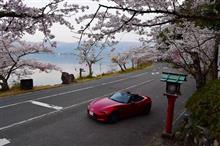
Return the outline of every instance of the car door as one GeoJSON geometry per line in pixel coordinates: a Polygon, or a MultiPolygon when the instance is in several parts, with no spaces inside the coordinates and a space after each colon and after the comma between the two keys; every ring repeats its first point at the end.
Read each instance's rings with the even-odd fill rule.
{"type": "Polygon", "coordinates": [[[137,110],[136,112],[137,107],[135,106],[137,106],[135,102],[132,102],[132,99],[130,99],[129,102],[122,105],[121,104],[120,110],[120,114],[122,118],[129,117],[130,117],[136,114],[137,110]]]}
{"type": "Polygon", "coordinates": [[[133,109],[133,115],[135,115],[143,112],[145,107],[144,104],[143,99],[144,101],[144,98],[138,95],[133,95],[132,97],[132,101],[131,101],[133,105],[131,108],[133,109]]]}

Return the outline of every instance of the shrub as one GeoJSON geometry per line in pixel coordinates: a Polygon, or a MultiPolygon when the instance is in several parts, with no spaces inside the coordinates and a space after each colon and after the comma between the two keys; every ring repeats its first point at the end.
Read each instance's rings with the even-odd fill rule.
{"type": "Polygon", "coordinates": [[[214,138],[220,139],[220,80],[216,80],[207,84],[206,86],[199,90],[195,93],[193,95],[187,102],[186,107],[191,113],[191,119],[198,125],[207,128],[211,133],[214,138]]]}

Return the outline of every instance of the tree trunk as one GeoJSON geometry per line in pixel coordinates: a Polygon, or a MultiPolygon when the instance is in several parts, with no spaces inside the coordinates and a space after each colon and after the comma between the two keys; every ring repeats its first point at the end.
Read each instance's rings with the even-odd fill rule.
{"type": "Polygon", "coordinates": [[[135,63],[134,65],[135,62],[133,58],[131,61],[132,65],[132,69],[136,68],[135,67],[135,63]]]}
{"type": "Polygon", "coordinates": [[[122,72],[123,70],[124,72],[124,70],[121,64],[118,64],[122,72]]]}
{"type": "Polygon", "coordinates": [[[219,55],[218,57],[219,53],[219,49],[220,41],[220,36],[219,34],[216,38],[214,52],[214,62],[212,66],[211,73],[211,79],[213,80],[218,78],[218,59],[219,55]]]}
{"type": "Polygon", "coordinates": [[[200,60],[199,56],[197,52],[192,52],[191,56],[193,61],[193,67],[195,70],[194,77],[196,81],[196,86],[197,90],[203,87],[206,83],[206,74],[205,76],[202,72],[202,69],[200,64],[200,60]]]}
{"type": "Polygon", "coordinates": [[[196,81],[196,88],[197,90],[202,88],[206,83],[206,76],[205,76],[202,74],[196,74],[194,77],[196,81]]]}
{"type": "Polygon", "coordinates": [[[123,65],[125,71],[127,68],[125,62],[123,65]]]}
{"type": "Polygon", "coordinates": [[[92,77],[93,72],[92,71],[92,64],[88,64],[89,70],[89,77],[92,77]]]}
{"type": "Polygon", "coordinates": [[[8,86],[7,80],[1,80],[4,82],[0,83],[1,88],[0,91],[5,91],[9,90],[9,84],[8,86]]]}

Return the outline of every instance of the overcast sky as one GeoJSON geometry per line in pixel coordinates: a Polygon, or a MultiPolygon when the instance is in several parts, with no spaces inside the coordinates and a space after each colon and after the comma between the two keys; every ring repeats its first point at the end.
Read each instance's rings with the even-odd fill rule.
{"type": "MultiPolygon", "coordinates": [[[[67,28],[58,24],[54,24],[51,30],[52,30],[52,34],[56,35],[55,36],[55,41],[70,42],[75,42],[79,40],[74,37],[79,37],[79,35],[78,35],[73,32],[72,32],[67,28]]],[[[85,12],[87,13],[95,13],[98,7],[98,3],[97,2],[93,2],[90,0],[67,0],[69,4],[70,3],[73,3],[81,5],[89,5],[90,9],[85,12]]],[[[138,35],[136,35],[133,33],[129,33],[129,36],[127,33],[123,33],[117,36],[117,37],[119,41],[138,41],[138,35]]],[[[42,7],[48,3],[50,1],[48,0],[24,0],[24,3],[32,7],[42,7]]],[[[39,32],[35,33],[37,34],[31,35],[25,35],[23,38],[24,40],[33,42],[37,42],[42,41],[43,37],[43,34],[39,32]]],[[[80,26],[75,23],[74,22],[75,17],[71,18],[71,22],[73,23],[76,30],[80,28],[80,26]]],[[[109,3],[104,0],[102,0],[102,4],[104,4],[109,3]]]]}

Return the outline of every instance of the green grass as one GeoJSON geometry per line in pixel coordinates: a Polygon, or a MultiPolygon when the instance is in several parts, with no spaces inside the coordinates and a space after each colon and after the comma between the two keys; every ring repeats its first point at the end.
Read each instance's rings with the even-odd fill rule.
{"type": "Polygon", "coordinates": [[[220,139],[220,80],[216,80],[207,84],[206,86],[199,90],[195,93],[193,95],[187,102],[186,107],[191,113],[192,114],[191,116],[195,124],[198,125],[208,128],[211,132],[214,137],[220,139]]]}
{"type": "Polygon", "coordinates": [[[77,78],[76,81],[79,82],[83,82],[88,81],[95,80],[108,77],[114,76],[120,74],[128,73],[144,69],[145,68],[147,68],[153,65],[152,64],[150,61],[149,63],[143,64],[140,65],[135,68],[128,68],[127,70],[123,71],[118,71],[105,73],[98,75],[94,77],[88,76],[80,78],[77,78]]]}
{"type": "Polygon", "coordinates": [[[20,86],[17,86],[17,85],[10,88],[10,90],[6,91],[2,92],[4,91],[0,91],[0,99],[3,98],[8,97],[6,96],[11,96],[20,94],[30,92],[38,91],[48,89],[57,88],[55,87],[59,87],[62,86],[58,84],[57,85],[53,85],[37,86],[32,88],[34,89],[28,90],[24,90],[20,89],[20,86]]]}

